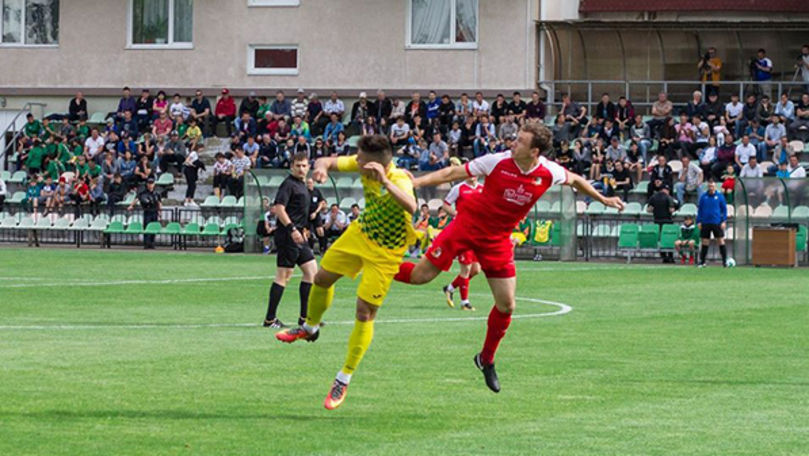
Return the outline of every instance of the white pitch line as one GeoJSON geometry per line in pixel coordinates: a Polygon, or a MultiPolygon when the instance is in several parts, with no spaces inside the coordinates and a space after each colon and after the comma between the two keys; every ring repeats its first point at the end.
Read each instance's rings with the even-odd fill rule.
{"type": "Polygon", "coordinates": [[[106,286],[129,285],[151,285],[187,283],[212,282],[237,281],[260,280],[271,280],[273,275],[269,274],[265,276],[218,277],[208,278],[165,279],[161,280],[126,280],[97,282],[85,281],[76,281],[53,279],[55,281],[48,283],[28,283],[0,285],[0,289],[5,288],[32,288],[49,287],[76,286],[91,287],[106,286]]]}
{"type": "MultiPolygon", "coordinates": [[[[120,325],[0,325],[0,330],[76,330],[99,329],[184,329],[215,328],[260,327],[257,323],[214,323],[212,324],[142,324],[120,325]]],[[[560,316],[570,312],[574,309],[567,304],[534,298],[516,297],[517,300],[550,305],[558,307],[557,311],[540,313],[513,315],[513,319],[527,319],[560,316]]],[[[398,324],[411,323],[465,322],[470,321],[486,321],[488,316],[471,317],[427,318],[399,319],[379,319],[375,322],[382,324],[394,323],[398,324]]],[[[352,321],[327,321],[328,325],[352,325],[356,322],[352,321]]]]}

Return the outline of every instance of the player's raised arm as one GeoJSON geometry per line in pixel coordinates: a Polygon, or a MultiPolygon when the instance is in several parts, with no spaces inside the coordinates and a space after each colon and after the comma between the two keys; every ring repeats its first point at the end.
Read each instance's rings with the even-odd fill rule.
{"type": "Polygon", "coordinates": [[[337,157],[323,157],[316,160],[313,170],[312,175],[313,180],[318,183],[324,183],[328,178],[328,171],[339,171],[337,164],[337,157]]]}
{"type": "Polygon", "coordinates": [[[587,180],[576,174],[568,172],[566,185],[568,185],[575,188],[581,192],[606,206],[617,208],[621,212],[624,208],[624,202],[618,197],[605,197],[592,186],[587,180]]]}
{"type": "Polygon", "coordinates": [[[469,176],[464,166],[451,166],[415,178],[413,182],[415,188],[435,186],[445,183],[451,182],[468,178],[469,176]]]}

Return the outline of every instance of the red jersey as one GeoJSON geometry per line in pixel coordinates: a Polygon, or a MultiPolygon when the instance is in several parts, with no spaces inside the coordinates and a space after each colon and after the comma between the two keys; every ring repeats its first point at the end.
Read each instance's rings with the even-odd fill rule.
{"type": "Polygon", "coordinates": [[[538,165],[526,172],[522,171],[511,156],[511,151],[482,156],[466,164],[466,170],[469,176],[486,176],[483,192],[468,199],[465,203],[464,213],[459,213],[459,218],[470,220],[468,225],[476,228],[488,235],[510,235],[513,229],[530,211],[538,199],[553,185],[563,184],[567,182],[567,172],[562,166],[540,155],[538,165]]]}
{"type": "Polygon", "coordinates": [[[474,186],[470,185],[465,181],[453,186],[443,201],[450,206],[455,205],[456,211],[458,211],[473,197],[483,192],[483,184],[478,183],[474,186]]]}

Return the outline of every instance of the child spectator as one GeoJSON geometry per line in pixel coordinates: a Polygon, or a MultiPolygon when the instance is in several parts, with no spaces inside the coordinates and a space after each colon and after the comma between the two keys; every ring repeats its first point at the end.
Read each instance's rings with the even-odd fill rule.
{"type": "Polygon", "coordinates": [[[736,178],[736,174],[734,166],[732,164],[728,164],[723,175],[721,177],[722,183],[721,187],[724,194],[725,198],[728,202],[732,204],[733,200],[733,194],[735,186],[736,178]]]}
{"type": "Polygon", "coordinates": [[[688,215],[685,218],[683,223],[680,227],[677,239],[674,244],[676,254],[680,257],[681,264],[685,264],[688,256],[688,263],[693,265],[695,261],[696,248],[698,244],[700,234],[694,223],[693,216],[688,215]]]}
{"type": "Polygon", "coordinates": [[[224,193],[229,186],[230,177],[233,172],[233,164],[227,159],[223,153],[219,152],[215,156],[216,161],[213,166],[213,172],[214,176],[213,180],[214,194],[220,201],[224,194],[224,193]]]}

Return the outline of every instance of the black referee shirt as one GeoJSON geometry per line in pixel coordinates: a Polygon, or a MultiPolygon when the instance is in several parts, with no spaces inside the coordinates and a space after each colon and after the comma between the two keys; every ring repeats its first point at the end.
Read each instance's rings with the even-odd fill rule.
{"type": "Polygon", "coordinates": [[[279,204],[284,206],[287,214],[294,226],[300,229],[308,226],[308,221],[310,198],[309,192],[304,181],[297,179],[290,174],[282,183],[278,190],[275,199],[274,204],[279,204]]]}

